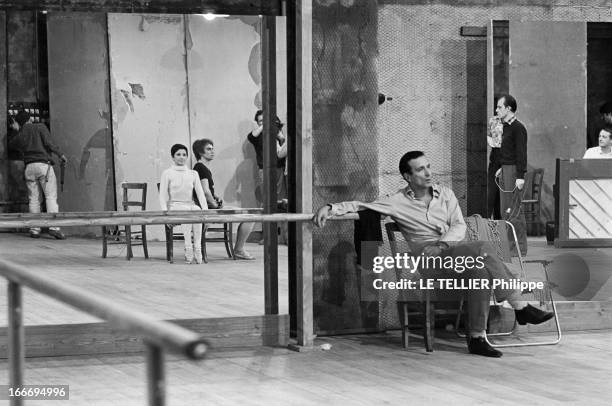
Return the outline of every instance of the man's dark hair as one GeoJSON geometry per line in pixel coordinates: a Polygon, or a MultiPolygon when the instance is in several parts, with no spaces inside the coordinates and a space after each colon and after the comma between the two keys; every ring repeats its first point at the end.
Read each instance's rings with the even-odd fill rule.
{"type": "Polygon", "coordinates": [[[214,143],[212,140],[205,138],[201,139],[199,139],[194,142],[192,146],[192,150],[195,158],[198,160],[205,154],[205,149],[207,145],[213,145],[214,147],[214,143]]]}
{"type": "Polygon", "coordinates": [[[185,145],[181,144],[174,144],[171,148],[171,156],[174,157],[175,153],[180,150],[182,149],[186,151],[187,155],[188,153],[188,149],[185,145]]]}
{"type": "Polygon", "coordinates": [[[509,94],[506,94],[500,97],[504,99],[504,105],[509,108],[512,112],[516,112],[517,110],[517,103],[515,98],[509,94]]]}
{"type": "Polygon", "coordinates": [[[608,126],[603,126],[605,127],[602,127],[600,131],[602,131],[602,130],[608,133],[612,138],[612,127],[608,126]]]}
{"type": "Polygon", "coordinates": [[[257,117],[261,115],[263,115],[263,110],[259,109],[260,110],[257,110],[254,117],[254,121],[257,121],[257,117]]]}
{"type": "Polygon", "coordinates": [[[612,113],[612,102],[604,102],[606,103],[602,104],[599,110],[599,113],[603,115],[612,113]]]}
{"type": "Polygon", "coordinates": [[[17,114],[15,118],[15,120],[19,125],[21,127],[30,120],[30,114],[27,112],[23,110],[20,110],[17,114]]]}
{"type": "Polygon", "coordinates": [[[405,154],[404,154],[400,160],[399,165],[399,170],[402,175],[405,173],[411,174],[412,173],[411,168],[409,164],[409,161],[413,160],[425,155],[424,152],[420,151],[410,151],[405,154]]]}

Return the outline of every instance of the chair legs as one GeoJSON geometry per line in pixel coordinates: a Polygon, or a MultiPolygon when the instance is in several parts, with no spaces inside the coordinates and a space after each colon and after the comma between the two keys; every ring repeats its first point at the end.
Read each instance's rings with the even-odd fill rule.
{"type": "Polygon", "coordinates": [[[233,250],[233,242],[232,223],[224,223],[223,227],[224,229],[224,240],[226,251],[230,259],[235,259],[235,258],[233,250]]]}
{"type": "MultiPolygon", "coordinates": [[[[427,291],[425,294],[425,302],[422,303],[424,320],[423,321],[423,335],[425,346],[427,352],[433,352],[433,348],[435,337],[434,333],[435,311],[435,307],[431,300],[430,296],[427,291]]],[[[409,347],[409,313],[408,302],[397,302],[402,338],[402,344],[405,349],[409,347]]]]}
{"type": "Polygon", "coordinates": [[[210,229],[210,231],[215,232],[219,232],[223,234],[223,238],[213,238],[207,239],[206,234],[209,230],[206,224],[203,224],[202,241],[202,248],[203,262],[208,263],[206,243],[209,242],[219,242],[223,241],[224,243],[227,254],[230,259],[236,259],[233,248],[233,230],[232,223],[223,223],[223,228],[210,229]]]}
{"type": "Polygon", "coordinates": [[[127,249],[126,252],[126,258],[130,261],[133,256],[131,241],[131,226],[125,226],[126,242],[127,249]]]}
{"type": "Polygon", "coordinates": [[[144,252],[145,259],[149,259],[147,243],[146,227],[143,225],[141,229],[143,250],[144,252]]]}
{"type": "Polygon", "coordinates": [[[166,224],[165,226],[166,242],[166,258],[168,262],[173,263],[173,227],[170,225],[166,224]]]}
{"type": "Polygon", "coordinates": [[[428,289],[425,294],[425,310],[424,314],[425,320],[425,327],[424,336],[426,351],[429,352],[433,352],[434,332],[434,307],[430,297],[430,292],[428,289]]]}
{"type": "MultiPolygon", "coordinates": [[[[129,260],[134,257],[133,250],[131,225],[125,226],[124,237],[117,226],[102,226],[102,258],[106,258],[108,253],[108,245],[111,244],[126,243],[126,259],[129,260]],[[108,242],[110,238],[112,242],[108,242]]],[[[146,227],[143,225],[141,229],[141,235],[144,254],[145,259],[149,259],[147,242],[146,227]]],[[[140,243],[135,243],[136,245],[140,245],[140,243]]]]}
{"type": "Polygon", "coordinates": [[[107,256],[107,240],[108,236],[107,233],[108,231],[106,226],[102,226],[102,234],[103,242],[102,240],[103,245],[102,254],[102,258],[106,258],[107,256]]]}

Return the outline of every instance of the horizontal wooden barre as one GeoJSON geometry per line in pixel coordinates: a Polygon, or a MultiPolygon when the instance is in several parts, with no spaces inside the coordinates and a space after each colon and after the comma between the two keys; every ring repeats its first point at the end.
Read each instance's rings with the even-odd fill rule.
{"type": "MultiPolygon", "coordinates": [[[[58,227],[85,226],[103,226],[136,225],[207,223],[279,222],[307,222],[312,220],[314,214],[306,213],[245,214],[211,214],[206,211],[143,211],[136,215],[124,216],[108,215],[116,212],[100,212],[105,214],[97,217],[80,217],[74,213],[69,216],[42,217],[43,215],[28,217],[6,217],[0,214],[0,228],[58,227]]],[[[334,216],[329,220],[358,220],[358,214],[347,214],[342,216],[334,216]]]]}
{"type": "Polygon", "coordinates": [[[107,298],[90,292],[83,288],[53,279],[43,273],[32,271],[20,265],[0,259],[0,275],[11,281],[37,291],[92,315],[108,321],[117,328],[140,336],[148,342],[158,345],[163,348],[186,356],[192,359],[199,359],[203,358],[208,348],[208,344],[199,334],[169,322],[156,319],[144,313],[130,309],[107,298]]]}
{"type": "MultiPolygon", "coordinates": [[[[169,211],[142,211],[103,211],[81,212],[36,213],[6,213],[0,214],[0,219],[61,219],[90,218],[143,217],[148,217],[152,215],[159,215],[169,213],[169,211]]],[[[230,214],[263,214],[263,208],[234,208],[232,209],[209,209],[204,212],[207,215],[230,214]]],[[[181,216],[188,215],[194,211],[186,210],[176,210],[170,213],[181,216]]]]}

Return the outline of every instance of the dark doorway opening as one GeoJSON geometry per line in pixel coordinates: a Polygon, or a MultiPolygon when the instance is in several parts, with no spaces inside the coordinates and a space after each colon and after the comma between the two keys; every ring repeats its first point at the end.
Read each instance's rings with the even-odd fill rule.
{"type": "Polygon", "coordinates": [[[600,108],[605,102],[612,101],[612,23],[587,23],[587,121],[586,148],[598,146],[598,135],[603,123],[599,111],[600,108]]]}

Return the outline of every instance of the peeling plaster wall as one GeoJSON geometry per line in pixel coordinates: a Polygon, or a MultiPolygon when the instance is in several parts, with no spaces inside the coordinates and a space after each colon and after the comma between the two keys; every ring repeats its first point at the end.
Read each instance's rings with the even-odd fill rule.
{"type": "MultiPolygon", "coordinates": [[[[188,19],[188,67],[191,143],[199,138],[210,138],[215,144],[215,158],[211,164],[215,185],[215,191],[227,204],[242,207],[257,207],[254,192],[257,170],[254,149],[245,136],[255,127],[253,117],[256,110],[261,108],[261,19],[257,16],[222,18],[209,21],[198,15],[190,15],[188,19]]],[[[282,120],[286,121],[286,71],[285,18],[277,18],[277,113],[282,120]]]]}
{"type": "MultiPolygon", "coordinates": [[[[182,15],[164,15],[108,14],[109,49],[111,76],[111,99],[113,126],[114,156],[117,203],[121,208],[121,182],[148,182],[147,210],[160,210],[157,187],[162,171],[171,166],[170,147],[177,142],[189,146],[190,141],[188,119],[187,75],[185,67],[184,22],[182,15]]],[[[164,239],[163,226],[149,226],[151,238],[164,239]]]]}
{"type": "MultiPolygon", "coordinates": [[[[61,211],[96,211],[115,210],[113,172],[112,141],[110,126],[110,101],[109,92],[106,15],[102,13],[49,13],[47,17],[49,65],[49,85],[51,128],[51,134],[60,148],[69,160],[66,167],[64,191],[57,194],[61,211]]],[[[101,233],[100,227],[79,228],[71,227],[66,230],[72,234],[101,233]]]]}

